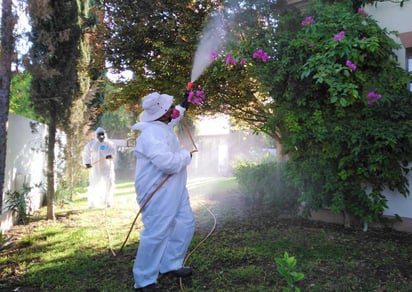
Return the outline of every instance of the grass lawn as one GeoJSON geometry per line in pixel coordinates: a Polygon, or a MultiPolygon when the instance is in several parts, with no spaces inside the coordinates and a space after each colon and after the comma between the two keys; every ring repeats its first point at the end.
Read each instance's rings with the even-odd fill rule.
{"type": "MultiPolygon", "coordinates": [[[[290,272],[303,272],[304,278],[295,285],[303,291],[412,291],[412,234],[403,233],[390,230],[370,230],[366,233],[360,229],[346,229],[342,226],[314,222],[294,217],[282,218],[261,206],[257,206],[245,195],[239,193],[236,182],[233,178],[206,178],[190,181],[188,185],[196,220],[196,230],[187,262],[194,270],[193,276],[181,282],[165,276],[159,277],[159,285],[166,291],[281,291],[287,287],[286,277],[279,272],[274,258],[282,258],[285,252],[296,259],[296,265],[290,272]],[[204,238],[213,230],[209,238],[204,238]]],[[[0,291],[133,291],[132,267],[139,239],[139,231],[143,224],[138,220],[122,252],[119,252],[138,210],[135,198],[133,181],[117,181],[114,206],[109,209],[87,209],[85,194],[80,194],[71,202],[56,208],[56,218],[54,222],[45,220],[46,208],[42,209],[30,218],[30,224],[16,226],[2,237],[12,237],[13,246],[0,252],[0,291]]]]}

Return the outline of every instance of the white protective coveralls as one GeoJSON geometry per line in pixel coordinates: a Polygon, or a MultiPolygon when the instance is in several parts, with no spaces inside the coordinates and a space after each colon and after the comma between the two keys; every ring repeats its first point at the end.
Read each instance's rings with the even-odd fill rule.
{"type": "Polygon", "coordinates": [[[186,167],[191,162],[191,153],[180,146],[176,135],[173,130],[173,126],[184,116],[185,108],[178,105],[176,109],[180,112],[180,117],[173,120],[168,124],[158,121],[140,122],[134,125],[131,129],[141,131],[135,147],[136,164],[135,185],[138,203],[140,207],[166,176],[171,175],[166,182],[153,196],[142,212],[142,219],[144,227],[140,234],[140,241],[133,269],[135,288],[143,287],[157,282],[159,272],[164,273],[182,268],[186,253],[194,233],[195,224],[193,212],[190,205],[188,191],[186,187],[187,177],[186,167]]]}
{"type": "Polygon", "coordinates": [[[84,148],[82,155],[84,165],[91,165],[89,176],[88,201],[88,207],[93,208],[98,207],[102,202],[108,207],[112,206],[115,183],[114,159],[116,154],[116,148],[113,142],[105,138],[101,143],[97,137],[99,133],[107,134],[103,128],[100,127],[96,129],[96,138],[88,143],[84,148]],[[112,158],[110,159],[105,159],[109,154],[112,158]]]}

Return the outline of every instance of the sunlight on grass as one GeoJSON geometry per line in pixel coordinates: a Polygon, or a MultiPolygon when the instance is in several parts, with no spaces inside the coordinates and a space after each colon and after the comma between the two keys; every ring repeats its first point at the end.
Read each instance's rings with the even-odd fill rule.
{"type": "MultiPolygon", "coordinates": [[[[278,273],[274,259],[287,252],[298,260],[298,269],[306,275],[300,284],[304,291],[338,291],[349,284],[351,291],[412,291],[412,285],[407,275],[402,275],[402,271],[410,270],[410,255],[412,251],[409,245],[402,245],[400,241],[374,239],[362,233],[344,232],[338,228],[307,227],[291,220],[278,220],[273,213],[266,213],[260,208],[254,210],[243,194],[239,193],[237,182],[234,178],[209,178],[189,179],[188,187],[196,220],[196,231],[189,250],[193,250],[205,237],[215,222],[206,208],[210,208],[217,218],[217,228],[208,240],[189,258],[188,263],[197,272],[185,285],[185,291],[282,291],[285,283],[278,273]]],[[[46,206],[31,218],[31,226],[20,226],[23,234],[17,245],[20,249],[0,256],[0,278],[17,284],[7,287],[8,281],[0,281],[0,291],[24,291],[66,291],[133,291],[132,267],[139,241],[139,232],[143,227],[139,217],[121,254],[119,250],[138,211],[133,181],[118,181],[113,208],[87,209],[86,193],[78,193],[73,200],[56,209],[56,221],[46,221],[46,206]]],[[[171,291],[180,291],[179,285],[174,279],[160,278],[161,285],[171,291]]]]}

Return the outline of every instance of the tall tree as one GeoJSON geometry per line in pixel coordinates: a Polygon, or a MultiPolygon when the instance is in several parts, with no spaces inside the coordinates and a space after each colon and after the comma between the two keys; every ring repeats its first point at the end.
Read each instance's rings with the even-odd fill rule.
{"type": "Polygon", "coordinates": [[[16,18],[12,12],[12,0],[3,0],[2,3],[1,26],[0,65],[0,214],[3,207],[3,191],[5,175],[6,154],[7,140],[7,125],[9,109],[10,97],[11,70],[12,58],[14,50],[14,43],[13,30],[16,22],[16,18]]]}
{"type": "Polygon", "coordinates": [[[82,33],[80,18],[80,8],[83,1],[71,0],[52,1],[46,0],[29,0],[29,10],[31,18],[32,32],[31,65],[29,69],[32,75],[31,98],[36,112],[44,117],[48,124],[47,181],[47,219],[54,219],[55,169],[55,148],[57,127],[61,127],[65,131],[71,114],[71,110],[75,97],[79,96],[80,84],[77,73],[80,44],[82,33]]]}
{"type": "Polygon", "coordinates": [[[124,1],[106,0],[105,5],[107,20],[107,36],[106,49],[107,59],[113,68],[120,71],[128,69],[134,73],[134,78],[124,86],[123,90],[106,98],[105,103],[108,108],[116,108],[121,105],[127,104],[131,107],[138,103],[140,98],[152,90],[162,91],[180,97],[187,83],[190,79],[193,58],[201,31],[209,12],[213,11],[220,1],[194,1],[186,0],[182,1],[162,0],[128,0],[124,1]]]}

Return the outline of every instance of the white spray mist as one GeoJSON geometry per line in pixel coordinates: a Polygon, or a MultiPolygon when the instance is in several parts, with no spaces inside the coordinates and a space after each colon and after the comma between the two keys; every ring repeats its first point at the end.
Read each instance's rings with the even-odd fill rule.
{"type": "Polygon", "coordinates": [[[225,24],[223,13],[219,12],[215,14],[202,32],[199,44],[196,51],[192,68],[191,78],[191,82],[197,80],[204,70],[211,64],[213,60],[211,54],[213,52],[219,53],[219,51],[223,49],[225,44],[226,29],[225,24]]]}

